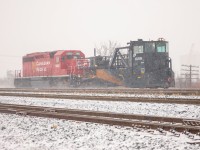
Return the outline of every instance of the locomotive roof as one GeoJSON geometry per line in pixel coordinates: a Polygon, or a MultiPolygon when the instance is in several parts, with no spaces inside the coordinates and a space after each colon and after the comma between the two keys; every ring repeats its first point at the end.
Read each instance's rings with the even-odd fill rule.
{"type": "Polygon", "coordinates": [[[31,57],[40,56],[49,55],[51,53],[56,53],[56,55],[60,55],[64,52],[65,52],[69,51],[67,52],[76,51],[74,52],[79,51],[81,50],[55,50],[57,51],[52,51],[40,52],[36,52],[28,54],[27,54],[23,57],[31,57]]]}
{"type": "Polygon", "coordinates": [[[168,43],[169,42],[164,39],[165,38],[160,38],[157,40],[152,40],[146,41],[142,39],[138,39],[137,41],[129,41],[132,42],[137,42],[135,43],[140,42],[146,42],[144,43],[151,42],[164,42],[168,43]]]}

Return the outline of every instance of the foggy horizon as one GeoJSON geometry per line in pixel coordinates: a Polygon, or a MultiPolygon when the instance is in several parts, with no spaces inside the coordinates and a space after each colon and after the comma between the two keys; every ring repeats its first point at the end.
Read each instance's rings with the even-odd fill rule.
{"type": "MultiPolygon", "coordinates": [[[[181,60],[193,55],[200,56],[200,28],[200,19],[200,1],[196,0],[150,0],[152,1],[144,0],[99,0],[83,0],[36,0],[32,1],[22,0],[0,0],[0,18],[1,22],[0,27],[0,66],[1,70],[0,74],[0,78],[6,77],[6,70],[18,70],[22,69],[22,57],[29,53],[59,50],[80,50],[85,53],[86,57],[93,56],[93,50],[95,46],[100,44],[103,42],[113,41],[117,42],[122,46],[126,46],[127,42],[139,39],[148,40],[156,40],[159,38],[163,38],[167,41],[169,41],[169,54],[172,59],[173,69],[175,74],[179,74],[182,64],[181,60]]],[[[191,61],[192,58],[188,58],[188,63],[195,63],[191,65],[200,65],[200,60],[191,61]]]]}

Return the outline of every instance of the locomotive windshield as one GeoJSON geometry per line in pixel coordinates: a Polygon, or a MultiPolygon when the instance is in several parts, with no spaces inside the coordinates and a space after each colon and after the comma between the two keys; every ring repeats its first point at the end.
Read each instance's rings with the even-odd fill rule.
{"type": "Polygon", "coordinates": [[[167,44],[162,42],[163,43],[157,43],[156,47],[156,51],[159,52],[168,52],[168,48],[167,44]]]}
{"type": "Polygon", "coordinates": [[[80,52],[72,53],[74,52],[68,52],[67,54],[66,52],[67,58],[68,59],[79,59],[80,57],[80,52]]]}
{"type": "Polygon", "coordinates": [[[151,52],[155,52],[155,43],[145,43],[145,52],[148,52],[146,53],[151,52]]]}
{"type": "Polygon", "coordinates": [[[143,46],[141,45],[137,46],[134,46],[134,54],[143,53],[144,49],[143,51],[143,46]]]}

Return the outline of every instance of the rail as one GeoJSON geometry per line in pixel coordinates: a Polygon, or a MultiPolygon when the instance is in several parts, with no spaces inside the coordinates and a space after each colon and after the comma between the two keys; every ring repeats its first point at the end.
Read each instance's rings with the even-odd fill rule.
{"type": "Polygon", "coordinates": [[[105,93],[105,94],[109,93],[116,94],[114,93],[133,94],[153,94],[170,95],[180,95],[184,96],[185,95],[200,96],[200,89],[150,89],[146,88],[142,89],[138,89],[122,88],[107,88],[101,89],[103,88],[98,89],[92,88],[79,88],[57,89],[49,88],[49,89],[27,88],[29,89],[19,88],[0,88],[0,91],[11,91],[16,92],[14,91],[27,92],[33,92],[31,91],[38,92],[54,92],[67,93],[71,92],[88,93],[105,93]]]}
{"type": "Polygon", "coordinates": [[[44,92],[40,91],[36,92],[35,91],[27,92],[29,91],[24,92],[16,91],[15,92],[11,91],[0,91],[0,96],[9,96],[28,97],[49,98],[58,99],[65,99],[84,100],[90,100],[109,101],[116,101],[135,102],[156,103],[166,103],[183,104],[196,105],[200,105],[200,99],[190,98],[182,98],[164,97],[166,96],[161,97],[155,96],[147,97],[143,97],[142,94],[139,98],[136,94],[136,96],[122,95],[117,95],[111,94],[113,95],[108,94],[108,95],[103,94],[99,94],[77,93],[67,93],[61,92],[59,93],[50,91],[48,92],[44,92]]]}
{"type": "Polygon", "coordinates": [[[107,124],[112,125],[127,126],[135,128],[143,128],[149,131],[156,130],[160,131],[161,132],[167,131],[172,132],[175,136],[180,135],[180,132],[186,134],[195,134],[199,136],[200,134],[200,129],[199,120],[192,119],[186,118],[173,118],[169,117],[149,116],[143,115],[129,114],[125,114],[106,112],[90,111],[86,110],[68,109],[59,108],[45,107],[36,106],[20,105],[6,104],[0,103],[0,112],[3,113],[7,113],[20,115],[27,116],[33,116],[51,118],[63,119],[80,121],[98,123],[107,124]],[[190,119],[190,123],[185,122],[190,119]]]}

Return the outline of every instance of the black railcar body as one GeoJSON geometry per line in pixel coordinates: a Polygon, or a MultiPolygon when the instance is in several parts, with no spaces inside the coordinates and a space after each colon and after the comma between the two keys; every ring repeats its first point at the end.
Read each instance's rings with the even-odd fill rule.
{"type": "MultiPolygon", "coordinates": [[[[129,87],[142,88],[156,88],[160,87],[163,88],[175,87],[174,73],[172,69],[172,61],[170,57],[169,58],[168,42],[161,38],[156,41],[144,41],[140,39],[136,41],[130,41],[126,47],[122,47],[116,48],[114,53],[110,59],[108,66],[103,66],[105,70],[110,74],[120,80],[122,85],[129,87]]],[[[100,68],[102,69],[102,66],[99,66],[99,68],[97,66],[97,70],[100,68]]],[[[98,64],[104,64],[103,62],[98,64]]]]}

